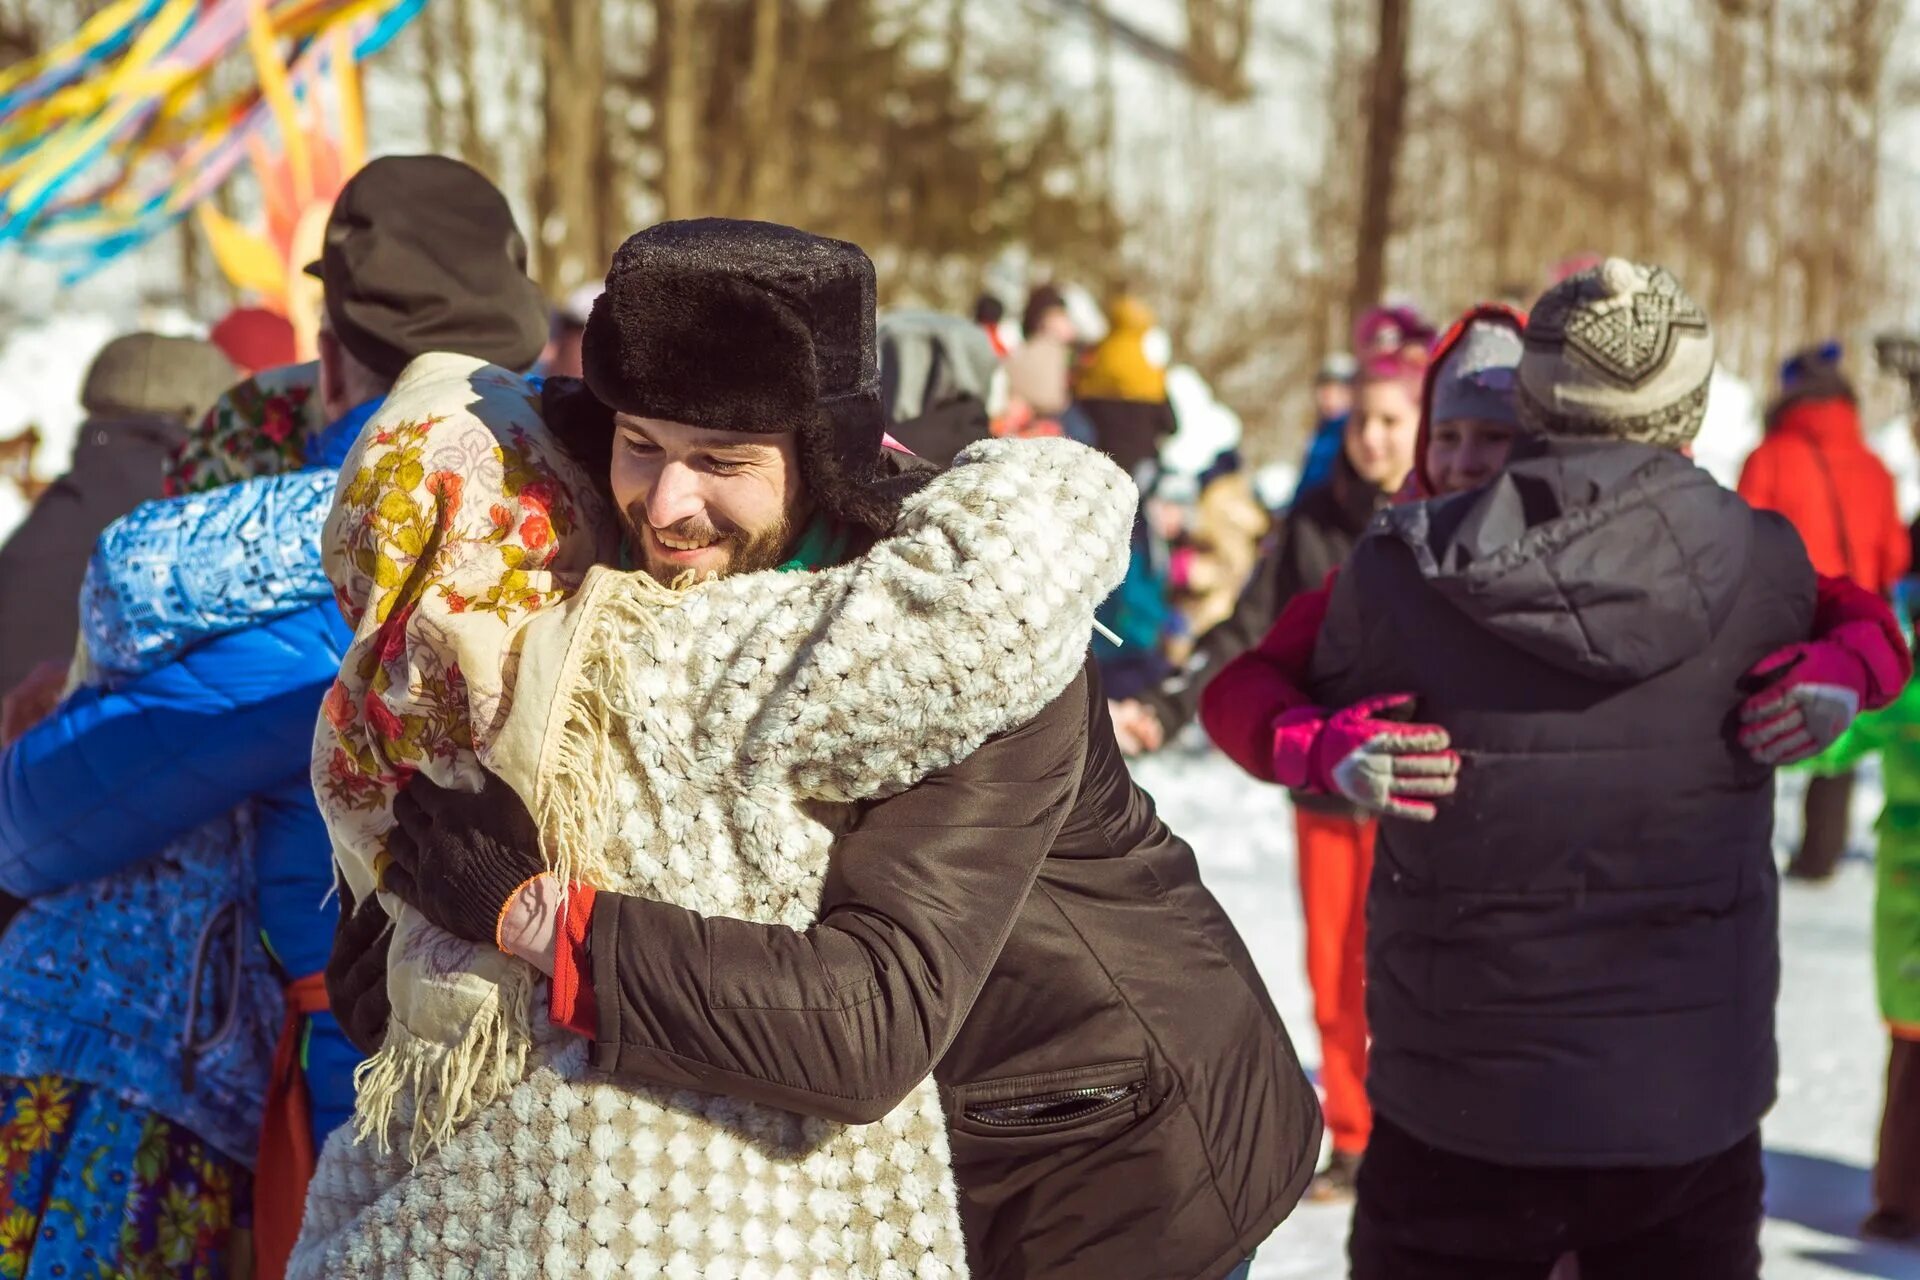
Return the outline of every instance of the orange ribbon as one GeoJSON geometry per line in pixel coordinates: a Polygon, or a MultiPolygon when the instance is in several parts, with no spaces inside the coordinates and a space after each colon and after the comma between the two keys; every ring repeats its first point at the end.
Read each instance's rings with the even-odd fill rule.
{"type": "Polygon", "coordinates": [[[266,1103],[255,1179],[253,1236],[256,1280],[283,1280],[300,1230],[308,1188],[318,1158],[312,1140],[310,1096],[299,1059],[303,1025],[308,1015],[330,1009],[323,974],[316,973],[295,981],[285,989],[285,1018],[276,1046],[266,1103]]]}

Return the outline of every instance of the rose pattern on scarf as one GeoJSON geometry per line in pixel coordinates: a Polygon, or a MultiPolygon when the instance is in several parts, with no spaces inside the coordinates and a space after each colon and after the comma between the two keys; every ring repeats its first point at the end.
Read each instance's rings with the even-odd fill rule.
{"type": "Polygon", "coordinates": [[[326,426],[325,411],[317,391],[318,364],[312,363],[263,371],[233,387],[207,412],[172,460],[162,486],[168,497],[214,489],[241,480],[284,473],[305,467],[307,440],[326,426]]]}
{"type": "Polygon", "coordinates": [[[567,595],[579,577],[550,571],[561,542],[579,529],[581,514],[547,458],[521,427],[512,427],[488,450],[471,433],[435,434],[444,417],[429,416],[375,425],[366,454],[370,462],[352,473],[338,496],[335,519],[346,540],[341,557],[352,578],[339,589],[347,618],[359,627],[369,615],[378,628],[370,645],[357,645],[349,661],[351,680],[336,681],[322,711],[337,740],[322,783],[324,798],[349,810],[373,811],[427,762],[449,764],[474,750],[474,705],[497,709],[499,691],[471,689],[457,662],[449,662],[445,615],[492,619],[503,627],[567,595]],[[483,520],[462,519],[468,489],[497,498],[483,520]],[[430,594],[440,607],[422,612],[420,602],[430,594]]]}

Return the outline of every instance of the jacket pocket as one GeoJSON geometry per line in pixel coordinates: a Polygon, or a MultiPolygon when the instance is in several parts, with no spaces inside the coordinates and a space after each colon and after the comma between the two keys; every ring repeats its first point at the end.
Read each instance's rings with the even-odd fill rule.
{"type": "Polygon", "coordinates": [[[1123,1129],[1151,1110],[1153,1101],[1145,1059],[1132,1060],[979,1082],[954,1088],[952,1106],[954,1129],[973,1136],[1010,1138],[1069,1135],[1075,1139],[1100,1136],[1123,1129]]]}

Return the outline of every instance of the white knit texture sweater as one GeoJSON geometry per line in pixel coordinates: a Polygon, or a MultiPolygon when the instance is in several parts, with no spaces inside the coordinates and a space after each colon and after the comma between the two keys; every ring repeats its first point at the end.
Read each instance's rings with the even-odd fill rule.
{"type": "MultiPolygon", "coordinates": [[[[595,570],[575,597],[527,626],[509,737],[538,738],[536,776],[509,779],[532,797],[551,863],[567,877],[713,914],[804,930],[816,918],[832,837],[802,811],[803,800],[854,800],[896,793],[1036,715],[1072,681],[1083,662],[1093,611],[1124,573],[1135,494],[1126,478],[1098,453],[1051,439],[977,444],[905,505],[895,533],[853,563],[816,574],[759,574],[710,583],[668,598],[645,576],[595,570]]],[[[629,1276],[923,1280],[966,1273],[942,1107],[930,1078],[876,1125],[842,1126],[724,1097],[604,1084],[588,1078],[584,1041],[544,1027],[536,1032],[528,1073],[415,1165],[337,1132],[320,1159],[292,1277],[629,1276]]]]}

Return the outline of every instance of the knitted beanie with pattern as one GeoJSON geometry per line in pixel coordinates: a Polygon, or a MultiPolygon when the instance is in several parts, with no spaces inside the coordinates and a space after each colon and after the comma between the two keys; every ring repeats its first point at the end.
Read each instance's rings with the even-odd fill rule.
{"type": "Polygon", "coordinates": [[[1664,267],[1612,257],[1549,288],[1531,311],[1517,376],[1519,417],[1530,429],[1551,437],[1627,441],[1680,450],[1690,444],[1703,422],[1714,359],[1714,339],[1706,313],[1664,267]]]}

